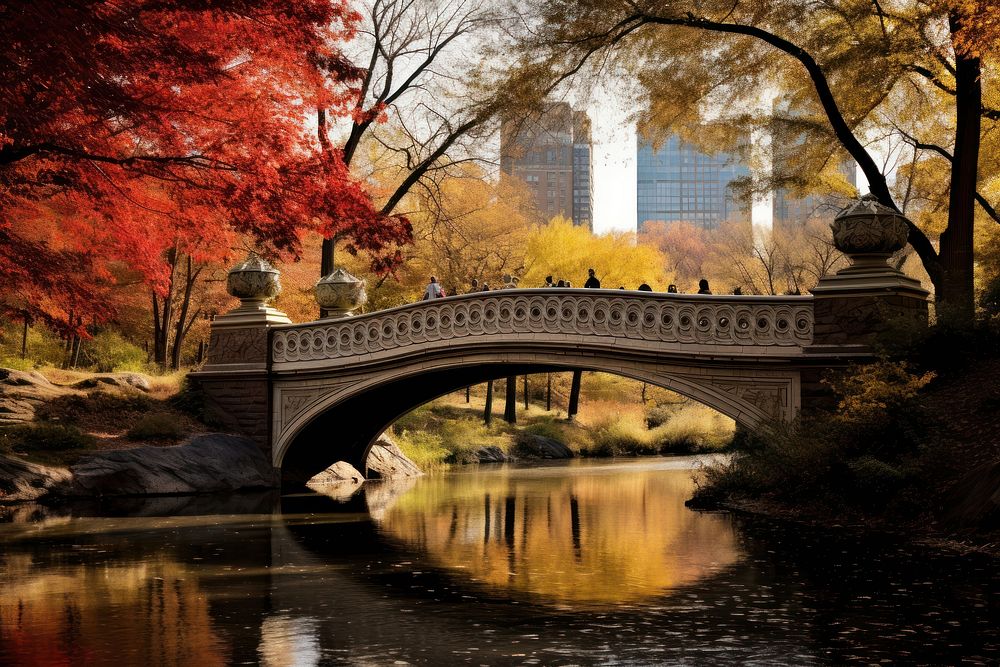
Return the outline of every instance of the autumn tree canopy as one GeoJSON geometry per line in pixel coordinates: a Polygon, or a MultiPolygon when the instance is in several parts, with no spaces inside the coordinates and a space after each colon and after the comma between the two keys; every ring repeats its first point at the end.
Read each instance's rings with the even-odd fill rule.
{"type": "Polygon", "coordinates": [[[947,166],[934,186],[946,202],[935,228],[911,225],[910,242],[932,280],[939,303],[962,318],[971,317],[973,301],[973,245],[975,216],[991,225],[1000,220],[989,187],[1000,173],[993,151],[982,150],[1000,121],[1000,100],[996,91],[996,3],[978,0],[950,0],[939,2],[882,2],[773,0],[765,3],[724,0],[541,0],[521,5],[536,27],[521,43],[521,76],[541,88],[588,71],[602,77],[612,72],[634,77],[646,94],[642,128],[650,134],[678,131],[710,150],[730,146],[753,130],[771,131],[771,114],[760,109],[774,93],[785,103],[785,131],[803,146],[782,177],[793,179],[820,173],[848,156],[857,162],[879,201],[898,210],[905,193],[898,190],[892,176],[894,165],[881,160],[876,149],[887,136],[905,139],[916,153],[915,168],[947,166]]]}
{"type": "Polygon", "coordinates": [[[379,269],[390,266],[397,256],[378,257],[379,250],[410,237],[407,220],[378,214],[363,188],[350,177],[338,151],[321,151],[313,129],[316,107],[341,116],[352,111],[363,72],[346,60],[341,49],[359,19],[344,0],[263,1],[135,0],[125,3],[71,3],[43,0],[9,4],[0,7],[0,20],[6,40],[0,54],[0,298],[5,312],[70,327],[69,311],[88,317],[101,311],[100,283],[111,279],[106,264],[123,261],[142,274],[163,295],[171,277],[163,254],[173,247],[196,257],[230,251],[242,237],[270,251],[296,252],[304,229],[347,235],[356,246],[375,252],[379,269]]]}

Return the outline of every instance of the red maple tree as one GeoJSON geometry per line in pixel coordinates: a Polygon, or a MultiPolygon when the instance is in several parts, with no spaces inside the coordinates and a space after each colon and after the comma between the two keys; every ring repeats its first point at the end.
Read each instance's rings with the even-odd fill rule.
{"type": "Polygon", "coordinates": [[[345,116],[353,109],[361,72],[344,57],[339,46],[350,38],[358,17],[343,0],[124,0],[118,2],[38,0],[0,5],[0,23],[7,40],[0,53],[0,307],[9,316],[43,320],[66,331],[78,329],[78,322],[108,315],[105,287],[113,278],[108,264],[124,262],[143,276],[159,299],[171,290],[178,252],[196,262],[227,259],[242,238],[270,253],[297,253],[301,234],[309,230],[350,238],[354,247],[373,252],[375,267],[387,271],[398,258],[395,247],[411,238],[407,220],[378,214],[363,186],[351,178],[338,151],[320,148],[311,114],[318,107],[345,116]]]}

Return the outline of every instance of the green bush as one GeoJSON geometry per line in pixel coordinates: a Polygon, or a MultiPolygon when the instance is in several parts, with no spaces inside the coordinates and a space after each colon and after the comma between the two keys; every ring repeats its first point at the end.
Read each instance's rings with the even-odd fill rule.
{"type": "Polygon", "coordinates": [[[125,435],[131,440],[180,440],[184,435],[183,428],[175,416],[165,413],[154,413],[142,417],[125,435]]]}
{"type": "Polygon", "coordinates": [[[0,429],[0,449],[7,451],[33,452],[40,451],[62,451],[78,449],[92,449],[96,443],[95,438],[76,427],[47,422],[38,422],[29,424],[7,427],[0,429]]]}
{"type": "Polygon", "coordinates": [[[565,432],[562,426],[558,423],[554,417],[539,417],[535,422],[524,427],[524,432],[562,442],[566,440],[565,432]]]}
{"type": "Polygon", "coordinates": [[[80,365],[95,368],[97,372],[131,371],[136,372],[142,372],[146,370],[146,353],[140,348],[122,337],[118,332],[110,330],[104,330],[97,333],[89,340],[82,343],[80,365]]]}

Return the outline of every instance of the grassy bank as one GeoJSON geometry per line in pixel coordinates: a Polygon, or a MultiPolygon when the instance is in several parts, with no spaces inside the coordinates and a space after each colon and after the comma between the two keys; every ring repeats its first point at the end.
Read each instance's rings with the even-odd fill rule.
{"type": "Polygon", "coordinates": [[[7,387],[7,398],[36,404],[33,420],[0,426],[0,453],[14,453],[36,462],[51,465],[71,464],[81,456],[91,451],[129,448],[144,445],[162,446],[175,444],[189,435],[210,430],[199,418],[186,392],[183,372],[159,376],[143,376],[148,384],[148,391],[94,381],[91,373],[42,367],[37,369],[52,385],[24,384],[7,387]]]}
{"type": "Polygon", "coordinates": [[[549,438],[566,445],[577,455],[605,457],[719,451],[732,440],[734,425],[731,420],[706,407],[667,391],[622,378],[595,373],[585,375],[579,413],[573,421],[566,420],[565,405],[569,390],[569,378],[555,378],[551,410],[545,410],[547,383],[543,375],[529,378],[529,408],[523,406],[523,378],[518,378],[517,425],[502,420],[504,380],[496,382],[493,419],[490,426],[484,425],[485,391],[483,386],[472,387],[467,403],[464,389],[420,407],[398,420],[392,427],[392,434],[406,454],[424,470],[433,470],[451,464],[475,461],[478,449],[494,448],[507,454],[515,453],[519,439],[527,434],[549,438]],[[645,392],[646,403],[640,399],[645,392]]]}

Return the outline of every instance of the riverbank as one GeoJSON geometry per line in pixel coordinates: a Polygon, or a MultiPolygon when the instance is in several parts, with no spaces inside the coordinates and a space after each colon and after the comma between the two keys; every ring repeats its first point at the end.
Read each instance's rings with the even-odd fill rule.
{"type": "MultiPolygon", "coordinates": [[[[0,502],[32,500],[45,496],[62,497],[201,493],[273,487],[269,465],[251,440],[215,432],[214,425],[203,420],[199,395],[185,387],[183,373],[159,377],[133,373],[89,373],[51,369],[24,371],[0,368],[0,502]]],[[[544,410],[536,403],[518,409],[518,424],[508,423],[496,415],[489,426],[483,423],[485,397],[478,386],[469,395],[459,392],[427,404],[400,419],[370,454],[367,466],[375,478],[410,476],[455,465],[572,458],[716,452],[732,440],[733,422],[707,408],[672,394],[621,378],[588,373],[580,414],[571,421],[559,410],[544,410]],[[614,401],[607,397],[633,394],[643,403],[614,401]]],[[[340,462],[317,477],[315,484],[357,484],[364,475],[340,462]]],[[[562,400],[567,378],[553,377],[554,399],[562,400]]]]}
{"type": "Polygon", "coordinates": [[[721,509],[840,530],[897,535],[909,540],[960,553],[975,551],[1000,556],[1000,381],[1000,359],[987,344],[963,364],[940,364],[933,370],[926,366],[885,361],[855,369],[840,379],[829,380],[839,402],[835,411],[810,416],[791,426],[776,425],[740,442],[729,462],[706,469],[688,506],[701,509],[721,509]]]}
{"type": "Polygon", "coordinates": [[[581,401],[580,413],[572,421],[560,409],[546,410],[539,403],[519,404],[515,423],[508,423],[495,414],[489,425],[484,423],[485,397],[472,392],[467,399],[464,392],[454,393],[420,407],[399,419],[391,429],[392,436],[403,451],[423,469],[434,470],[457,464],[488,463],[522,460],[582,457],[606,458],[624,456],[712,453],[723,451],[732,440],[735,427],[732,421],[709,408],[675,395],[667,402],[624,402],[606,399],[596,392],[581,401]]]}

